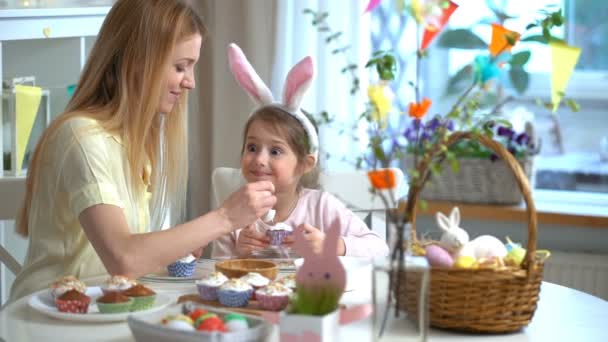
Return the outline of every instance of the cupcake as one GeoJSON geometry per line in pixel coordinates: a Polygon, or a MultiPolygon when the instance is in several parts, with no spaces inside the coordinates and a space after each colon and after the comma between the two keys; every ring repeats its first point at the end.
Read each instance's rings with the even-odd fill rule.
{"type": "Polygon", "coordinates": [[[134,299],[125,295],[118,291],[110,291],[101,296],[96,301],[99,312],[104,313],[118,313],[129,312],[134,301],[134,299]]]}
{"type": "Polygon", "coordinates": [[[240,280],[244,281],[253,287],[253,292],[252,299],[255,299],[255,292],[256,290],[266,286],[270,283],[269,279],[256,272],[249,272],[249,273],[241,277],[240,276],[240,280]]]}
{"type": "Polygon", "coordinates": [[[195,270],[197,262],[195,257],[190,254],[188,256],[178,260],[175,262],[168,265],[167,268],[169,276],[174,277],[191,277],[195,270]]]}
{"type": "Polygon", "coordinates": [[[127,277],[119,275],[114,275],[108,279],[100,286],[104,294],[107,294],[111,292],[121,292],[130,288],[133,286],[137,285],[137,282],[127,277]]]}
{"type": "Polygon", "coordinates": [[[222,304],[229,307],[242,307],[247,306],[253,290],[252,286],[245,282],[239,279],[234,278],[228,281],[221,285],[217,292],[219,301],[222,304]]]}
{"type": "Polygon", "coordinates": [[[292,233],[292,227],[284,223],[279,223],[275,225],[267,227],[266,234],[268,236],[270,245],[273,246],[280,246],[284,238],[292,233]]]}
{"type": "Polygon", "coordinates": [[[292,290],[280,283],[274,283],[256,291],[256,297],[259,303],[261,308],[265,310],[278,311],[283,310],[287,306],[292,290]]]}
{"type": "Polygon", "coordinates": [[[84,294],[86,291],[86,285],[75,277],[71,275],[67,276],[61,278],[54,282],[50,285],[51,291],[52,296],[54,300],[61,296],[70,290],[75,290],[79,292],[84,294]]]}
{"type": "Polygon", "coordinates": [[[213,272],[203,278],[195,281],[200,298],[204,300],[214,301],[217,300],[217,291],[220,286],[225,283],[228,279],[223,273],[219,272],[213,272]]]}
{"type": "Polygon", "coordinates": [[[87,314],[89,305],[91,298],[83,293],[73,289],[67,291],[55,299],[55,303],[57,308],[59,312],[74,313],[78,313],[87,314]]]}
{"type": "Polygon", "coordinates": [[[276,281],[275,282],[275,283],[279,283],[292,290],[293,291],[295,291],[296,287],[296,276],[295,274],[291,274],[281,278],[276,281]]]}
{"type": "Polygon", "coordinates": [[[129,297],[132,297],[134,301],[131,306],[130,311],[138,311],[147,309],[151,308],[154,304],[156,296],[156,293],[152,290],[144,286],[145,285],[138,284],[122,292],[122,294],[129,297]]]}

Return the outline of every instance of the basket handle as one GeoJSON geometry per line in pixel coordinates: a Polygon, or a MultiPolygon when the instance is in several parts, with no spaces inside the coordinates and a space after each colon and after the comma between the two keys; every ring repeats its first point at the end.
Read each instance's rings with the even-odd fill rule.
{"type": "MultiPolygon", "coordinates": [[[[527,177],[515,157],[500,143],[486,136],[470,132],[459,131],[450,134],[446,142],[446,148],[462,140],[476,140],[496,153],[507,165],[513,173],[515,177],[526,204],[526,210],[528,221],[528,233],[527,250],[523,266],[527,270],[529,275],[533,264],[533,259],[536,252],[537,230],[537,220],[536,209],[532,198],[530,186],[527,177]]],[[[416,212],[418,197],[428,177],[429,167],[434,157],[440,155],[442,152],[441,146],[435,146],[421,161],[418,165],[417,170],[419,174],[417,181],[410,185],[408,193],[408,200],[406,206],[406,216],[411,224],[412,239],[416,239],[416,212]]]]}

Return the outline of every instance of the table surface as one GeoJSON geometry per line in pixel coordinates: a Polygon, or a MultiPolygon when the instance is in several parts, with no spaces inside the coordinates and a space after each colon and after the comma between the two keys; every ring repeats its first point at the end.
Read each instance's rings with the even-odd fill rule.
{"type": "MultiPolygon", "coordinates": [[[[530,325],[519,332],[509,334],[491,335],[473,335],[430,328],[429,341],[470,341],[477,340],[503,342],[528,341],[570,341],[603,342],[608,341],[608,329],[604,328],[608,321],[608,302],[582,292],[543,281],[538,307],[530,325]]],[[[28,306],[29,297],[25,297],[3,308],[0,312],[0,341],[44,342],[63,341],[134,341],[126,322],[108,323],[90,323],[74,322],[54,319],[41,314],[28,306]]],[[[341,340],[354,341],[372,341],[372,319],[369,318],[340,328],[341,340]]],[[[361,276],[356,289],[344,294],[343,302],[348,305],[371,302],[371,273],[360,272],[361,276]]],[[[194,283],[177,283],[143,282],[157,292],[176,298],[183,294],[195,293],[196,289],[194,283]]],[[[406,338],[413,333],[407,330],[407,324],[389,324],[392,328],[381,341],[415,341],[415,338],[406,338]]],[[[213,261],[199,262],[199,268],[206,272],[213,268],[213,261]]],[[[278,341],[278,333],[276,327],[268,340],[278,341]]],[[[103,279],[89,279],[88,285],[99,284],[103,279]]]]}

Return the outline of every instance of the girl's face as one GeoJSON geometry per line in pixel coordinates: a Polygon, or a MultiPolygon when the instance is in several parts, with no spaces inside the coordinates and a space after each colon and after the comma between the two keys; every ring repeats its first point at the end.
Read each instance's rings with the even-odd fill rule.
{"type": "Polygon", "coordinates": [[[278,192],[295,190],[302,175],[307,169],[298,168],[298,160],[297,156],[283,137],[278,135],[261,120],[256,120],[251,123],[245,138],[245,146],[241,160],[241,167],[243,175],[248,182],[253,182],[263,180],[267,180],[272,182],[278,192]]]}
{"type": "Polygon", "coordinates": [[[173,108],[178,101],[181,95],[188,90],[195,89],[194,67],[199,58],[200,50],[202,42],[202,38],[200,34],[195,34],[177,44],[170,58],[166,76],[167,82],[160,100],[158,111],[161,113],[167,113],[171,112],[173,108]]]}

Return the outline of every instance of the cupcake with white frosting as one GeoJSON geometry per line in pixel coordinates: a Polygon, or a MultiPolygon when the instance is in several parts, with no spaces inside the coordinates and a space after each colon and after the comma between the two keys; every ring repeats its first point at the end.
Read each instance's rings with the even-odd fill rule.
{"type": "Polygon", "coordinates": [[[244,307],[248,305],[251,295],[253,291],[253,287],[246,282],[236,278],[233,278],[221,285],[217,292],[219,302],[223,305],[230,307],[244,307]]]}
{"type": "Polygon", "coordinates": [[[268,236],[270,245],[273,246],[280,246],[282,243],[284,238],[292,234],[292,227],[284,223],[280,222],[275,225],[266,225],[266,235],[268,236]]]}
{"type": "Polygon", "coordinates": [[[259,303],[261,308],[265,310],[278,311],[283,310],[288,304],[290,295],[292,294],[292,290],[280,283],[276,282],[255,291],[256,297],[259,303]]]}
{"type": "Polygon", "coordinates": [[[213,272],[201,279],[195,281],[200,298],[204,300],[214,301],[217,300],[217,291],[221,285],[222,285],[229,280],[223,273],[219,272],[213,272]]]}
{"type": "Polygon", "coordinates": [[[191,277],[195,270],[197,263],[196,258],[192,254],[180,259],[175,262],[168,265],[167,268],[169,276],[174,277],[191,277]]]}
{"type": "Polygon", "coordinates": [[[61,278],[50,284],[51,293],[54,300],[58,298],[67,292],[71,290],[75,290],[83,294],[86,293],[86,287],[85,283],[76,278],[75,276],[70,275],[61,278]]]}
{"type": "Polygon", "coordinates": [[[249,273],[239,278],[242,280],[246,282],[253,287],[253,292],[252,299],[255,299],[255,292],[256,290],[266,286],[270,283],[270,279],[267,278],[256,272],[249,272],[249,273]]]}
{"type": "Polygon", "coordinates": [[[292,291],[296,289],[296,275],[294,274],[289,274],[291,275],[287,275],[275,281],[275,283],[280,283],[285,286],[291,289],[292,291]]]}
{"type": "Polygon", "coordinates": [[[127,277],[119,275],[114,275],[109,278],[102,284],[100,286],[104,294],[104,295],[109,293],[116,292],[121,292],[130,288],[133,286],[138,285],[136,281],[127,277]]]}

